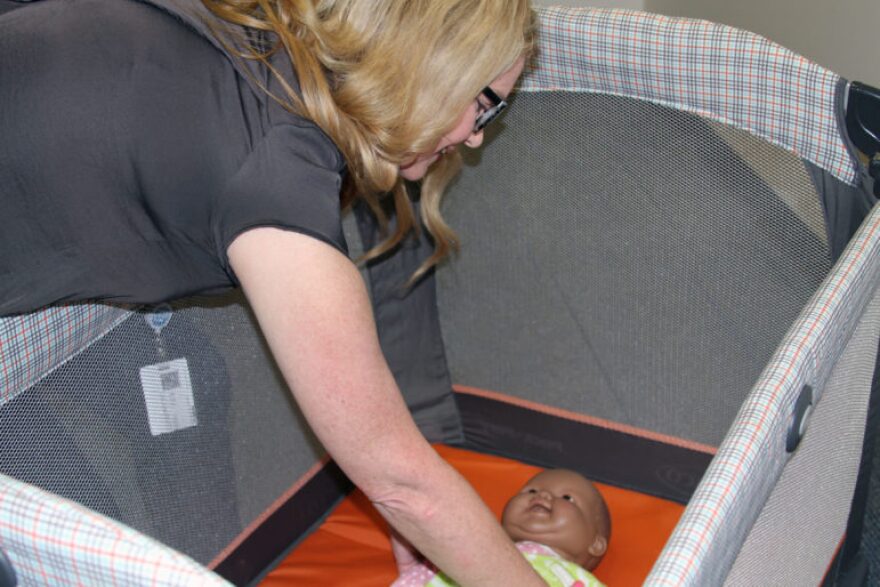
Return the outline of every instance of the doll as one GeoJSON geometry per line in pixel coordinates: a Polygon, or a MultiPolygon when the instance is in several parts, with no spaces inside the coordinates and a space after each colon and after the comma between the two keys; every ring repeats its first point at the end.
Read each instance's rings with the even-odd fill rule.
{"type": "MultiPolygon", "coordinates": [[[[610,518],[604,499],[591,482],[578,473],[563,469],[550,469],[533,476],[517,494],[510,498],[504,508],[501,522],[505,530],[523,554],[548,585],[563,587],[590,587],[603,585],[589,572],[597,566],[606,552],[611,531],[610,518]]],[[[393,583],[393,587],[443,587],[455,585],[449,578],[429,565],[419,564],[408,569],[393,583]]]]}

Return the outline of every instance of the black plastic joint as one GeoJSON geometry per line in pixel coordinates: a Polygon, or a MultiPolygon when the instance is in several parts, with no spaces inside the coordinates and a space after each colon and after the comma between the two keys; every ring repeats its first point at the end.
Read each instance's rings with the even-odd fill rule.
{"type": "Polygon", "coordinates": [[[15,587],[17,584],[17,579],[16,574],[10,560],[9,559],[2,549],[0,549],[0,587],[15,587]]]}
{"type": "Polygon", "coordinates": [[[813,408],[813,392],[812,387],[808,385],[804,385],[795,403],[792,416],[792,421],[787,434],[786,443],[786,452],[793,453],[797,448],[806,430],[813,408]]]}

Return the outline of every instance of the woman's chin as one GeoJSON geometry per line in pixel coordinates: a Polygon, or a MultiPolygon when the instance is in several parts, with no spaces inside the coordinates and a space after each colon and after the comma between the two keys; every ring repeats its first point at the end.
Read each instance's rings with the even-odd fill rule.
{"type": "Polygon", "coordinates": [[[402,179],[409,181],[417,181],[422,179],[426,173],[426,171],[422,171],[411,167],[401,168],[399,174],[402,179]]]}
{"type": "Polygon", "coordinates": [[[438,152],[433,154],[419,157],[417,160],[399,169],[399,173],[402,178],[409,181],[417,181],[423,179],[431,166],[438,161],[441,155],[438,152]]]}

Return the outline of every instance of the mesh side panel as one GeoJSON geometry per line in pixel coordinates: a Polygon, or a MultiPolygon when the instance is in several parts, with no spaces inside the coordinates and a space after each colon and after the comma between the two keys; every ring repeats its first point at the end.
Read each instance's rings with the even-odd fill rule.
{"type": "Polygon", "coordinates": [[[316,442],[303,431],[302,421],[277,373],[245,307],[234,296],[179,306],[159,337],[140,314],[136,314],[32,388],[10,401],[0,412],[0,472],[71,499],[122,522],[206,564],[320,457],[316,442]],[[151,433],[138,371],[144,366],[182,357],[188,359],[197,425],[155,436],[151,433]]]}
{"type": "Polygon", "coordinates": [[[466,169],[447,197],[445,213],[464,243],[461,255],[438,273],[439,304],[453,382],[498,391],[706,443],[718,443],[751,386],[795,316],[831,266],[819,201],[802,162],[787,152],[734,129],[710,124],[693,115],[621,97],[572,93],[518,94],[500,135],[488,138],[479,167],[466,169]]]}
{"type": "Polygon", "coordinates": [[[880,298],[875,298],[834,370],[813,415],[805,437],[781,477],[745,542],[725,582],[729,585],[819,585],[846,530],[847,519],[860,461],[865,422],[876,353],[880,318],[880,298]]]}

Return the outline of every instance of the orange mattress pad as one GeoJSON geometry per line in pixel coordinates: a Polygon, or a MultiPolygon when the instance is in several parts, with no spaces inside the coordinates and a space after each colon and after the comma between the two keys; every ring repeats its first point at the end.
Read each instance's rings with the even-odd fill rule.
{"type": "MultiPolygon", "coordinates": [[[[387,587],[397,576],[395,563],[391,552],[387,525],[360,491],[356,490],[337,506],[324,522],[259,583],[262,587],[303,586],[387,587]]],[[[683,506],[677,503],[596,482],[609,507],[612,520],[612,536],[606,556],[593,573],[608,586],[635,586],[643,583],[683,511],[683,506]]],[[[499,519],[505,503],[531,477],[543,469],[510,459],[439,445],[434,448],[469,481],[499,519]]]]}

